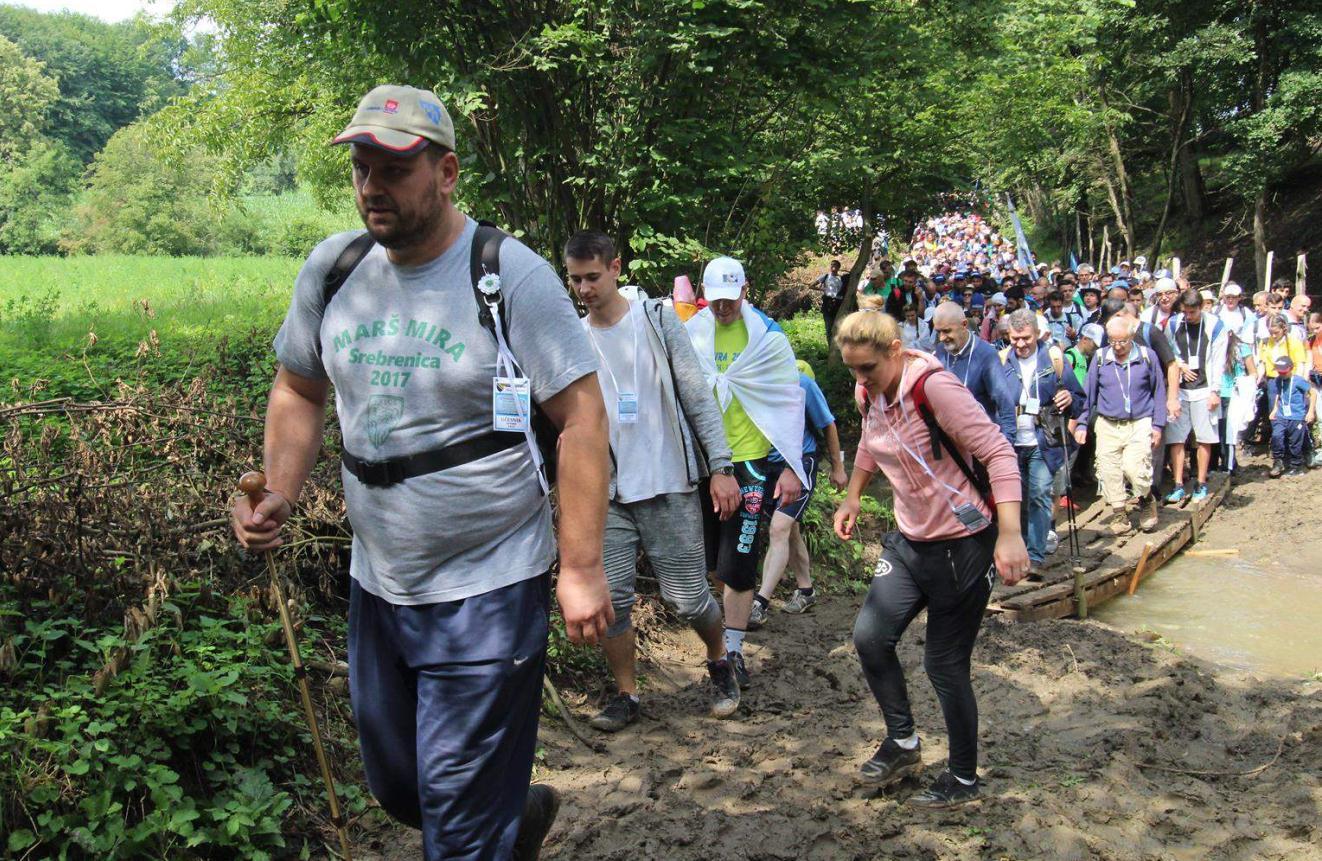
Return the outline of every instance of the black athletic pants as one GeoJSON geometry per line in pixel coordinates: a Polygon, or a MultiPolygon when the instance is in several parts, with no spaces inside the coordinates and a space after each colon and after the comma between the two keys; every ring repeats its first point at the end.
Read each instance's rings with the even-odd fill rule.
{"type": "Polygon", "coordinates": [[[996,528],[992,526],[966,538],[929,542],[910,541],[896,531],[885,536],[882,557],[854,629],[854,641],[867,681],[882,711],[890,737],[907,738],[915,731],[904,675],[895,647],[909,624],[925,607],[928,612],[924,666],[942,707],[949,739],[950,769],[956,776],[971,780],[976,777],[978,713],[970,676],[971,655],[996,574],[993,562],[996,528]]]}
{"type": "Polygon", "coordinates": [[[822,311],[826,332],[826,340],[828,347],[831,345],[835,319],[843,302],[843,297],[828,297],[824,295],[822,299],[822,311]]]}

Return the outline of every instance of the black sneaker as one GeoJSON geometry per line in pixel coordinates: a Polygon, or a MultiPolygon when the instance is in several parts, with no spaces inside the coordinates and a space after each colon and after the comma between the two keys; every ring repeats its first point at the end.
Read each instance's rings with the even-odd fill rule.
{"type": "Polygon", "coordinates": [[[860,775],[863,780],[883,786],[890,784],[921,768],[921,743],[911,751],[898,745],[892,738],[887,737],[874,755],[860,767],[860,775]]]}
{"type": "Polygon", "coordinates": [[[640,710],[639,703],[627,694],[617,692],[607,703],[600,713],[591,719],[590,723],[594,728],[607,732],[617,732],[637,720],[640,710]]]}
{"type": "Polygon", "coordinates": [[[714,690],[710,710],[713,717],[724,718],[732,716],[738,709],[740,702],[740,689],[735,677],[733,665],[727,658],[714,661],[707,661],[707,667],[714,690]]]}
{"type": "Polygon", "coordinates": [[[537,861],[542,845],[556,818],[560,804],[558,793],[550,786],[543,784],[533,784],[529,789],[524,811],[512,855],[513,861],[537,861]]]}
{"type": "Polygon", "coordinates": [[[1284,473],[1284,465],[1282,461],[1278,459],[1274,459],[1268,474],[1270,478],[1278,478],[1284,473]]]}
{"type": "Polygon", "coordinates": [[[726,657],[733,669],[736,682],[741,690],[747,688],[750,683],[750,677],[745,664],[744,658],[741,652],[729,652],[726,657]]]}
{"type": "Polygon", "coordinates": [[[908,803],[917,807],[931,809],[943,809],[957,806],[976,800],[980,797],[980,784],[975,780],[975,784],[967,785],[958,780],[948,768],[940,774],[929,788],[910,797],[908,803]]]}

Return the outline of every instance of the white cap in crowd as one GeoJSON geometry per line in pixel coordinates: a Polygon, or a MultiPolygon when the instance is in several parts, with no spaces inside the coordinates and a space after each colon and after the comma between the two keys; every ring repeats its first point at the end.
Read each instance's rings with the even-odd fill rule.
{"type": "Polygon", "coordinates": [[[1002,292],[997,292],[992,295],[988,301],[988,304],[1002,306],[1006,306],[1008,302],[1006,295],[1002,292]]]}
{"type": "Polygon", "coordinates": [[[1080,331],[1080,339],[1086,338],[1090,340],[1095,344],[1100,346],[1104,339],[1104,331],[1101,325],[1094,323],[1090,323],[1083,326],[1080,331]]]}
{"type": "Polygon", "coordinates": [[[1212,290],[1208,289],[1201,289],[1200,294],[1201,298],[1206,302],[1216,302],[1216,297],[1212,290]]]}
{"type": "Polygon", "coordinates": [[[705,268],[702,277],[703,295],[709,303],[720,300],[734,300],[739,298],[746,281],[745,273],[742,265],[739,261],[727,256],[714,258],[705,268]]]}
{"type": "Polygon", "coordinates": [[[1171,292],[1173,291],[1178,292],[1179,288],[1176,282],[1171,277],[1158,277],[1155,283],[1155,293],[1171,292]]]}
{"type": "Polygon", "coordinates": [[[1221,296],[1241,296],[1243,292],[1242,287],[1233,281],[1227,283],[1221,291],[1221,296]]]}

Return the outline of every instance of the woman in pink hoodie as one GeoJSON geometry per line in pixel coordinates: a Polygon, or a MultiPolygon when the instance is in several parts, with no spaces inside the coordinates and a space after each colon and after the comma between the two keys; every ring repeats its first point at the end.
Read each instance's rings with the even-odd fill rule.
{"type": "Polygon", "coordinates": [[[847,496],[834,515],[835,532],[843,540],[853,539],[862,494],[879,469],[891,483],[898,530],[885,536],[881,559],[853,633],[865,676],[885,717],[888,734],[875,755],[861,767],[863,779],[883,786],[921,768],[921,751],[895,646],[909,624],[925,608],[928,612],[925,667],[941,703],[949,738],[949,764],[928,790],[910,797],[910,803],[928,807],[951,807],[977,798],[977,707],[970,679],[970,658],[997,571],[1009,586],[1028,575],[1029,559],[1020,530],[1021,486],[1015,452],[966,387],[931,355],[903,348],[897,321],[871,307],[847,316],[839,325],[835,340],[859,384],[856,392],[863,415],[863,431],[847,496]],[[919,386],[938,429],[936,440],[914,397],[919,386]]]}

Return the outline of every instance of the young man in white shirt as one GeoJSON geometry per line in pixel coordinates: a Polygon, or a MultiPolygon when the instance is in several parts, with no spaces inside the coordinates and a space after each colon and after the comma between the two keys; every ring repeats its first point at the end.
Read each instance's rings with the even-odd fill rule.
{"type": "Polygon", "coordinates": [[[641,547],[659,581],[662,597],[678,616],[690,624],[706,646],[708,671],[713,688],[710,712],[721,719],[735,714],[741,695],[725,650],[722,615],[707,580],[702,513],[697,489],[700,479],[711,475],[711,497],[722,520],[733,516],[739,504],[739,487],[731,473],[731,452],[725,438],[721,413],[678,316],[658,300],[628,302],[619,289],[620,263],[613,241],[603,233],[586,230],[571,237],[563,252],[571,289],[589,311],[582,323],[601,365],[597,377],[607,409],[613,463],[604,540],[603,560],[615,615],[602,646],[618,691],[590,723],[601,731],[616,732],[638,719],[639,701],[635,665],[636,639],[630,615],[636,599],[636,558],[641,547]]]}

